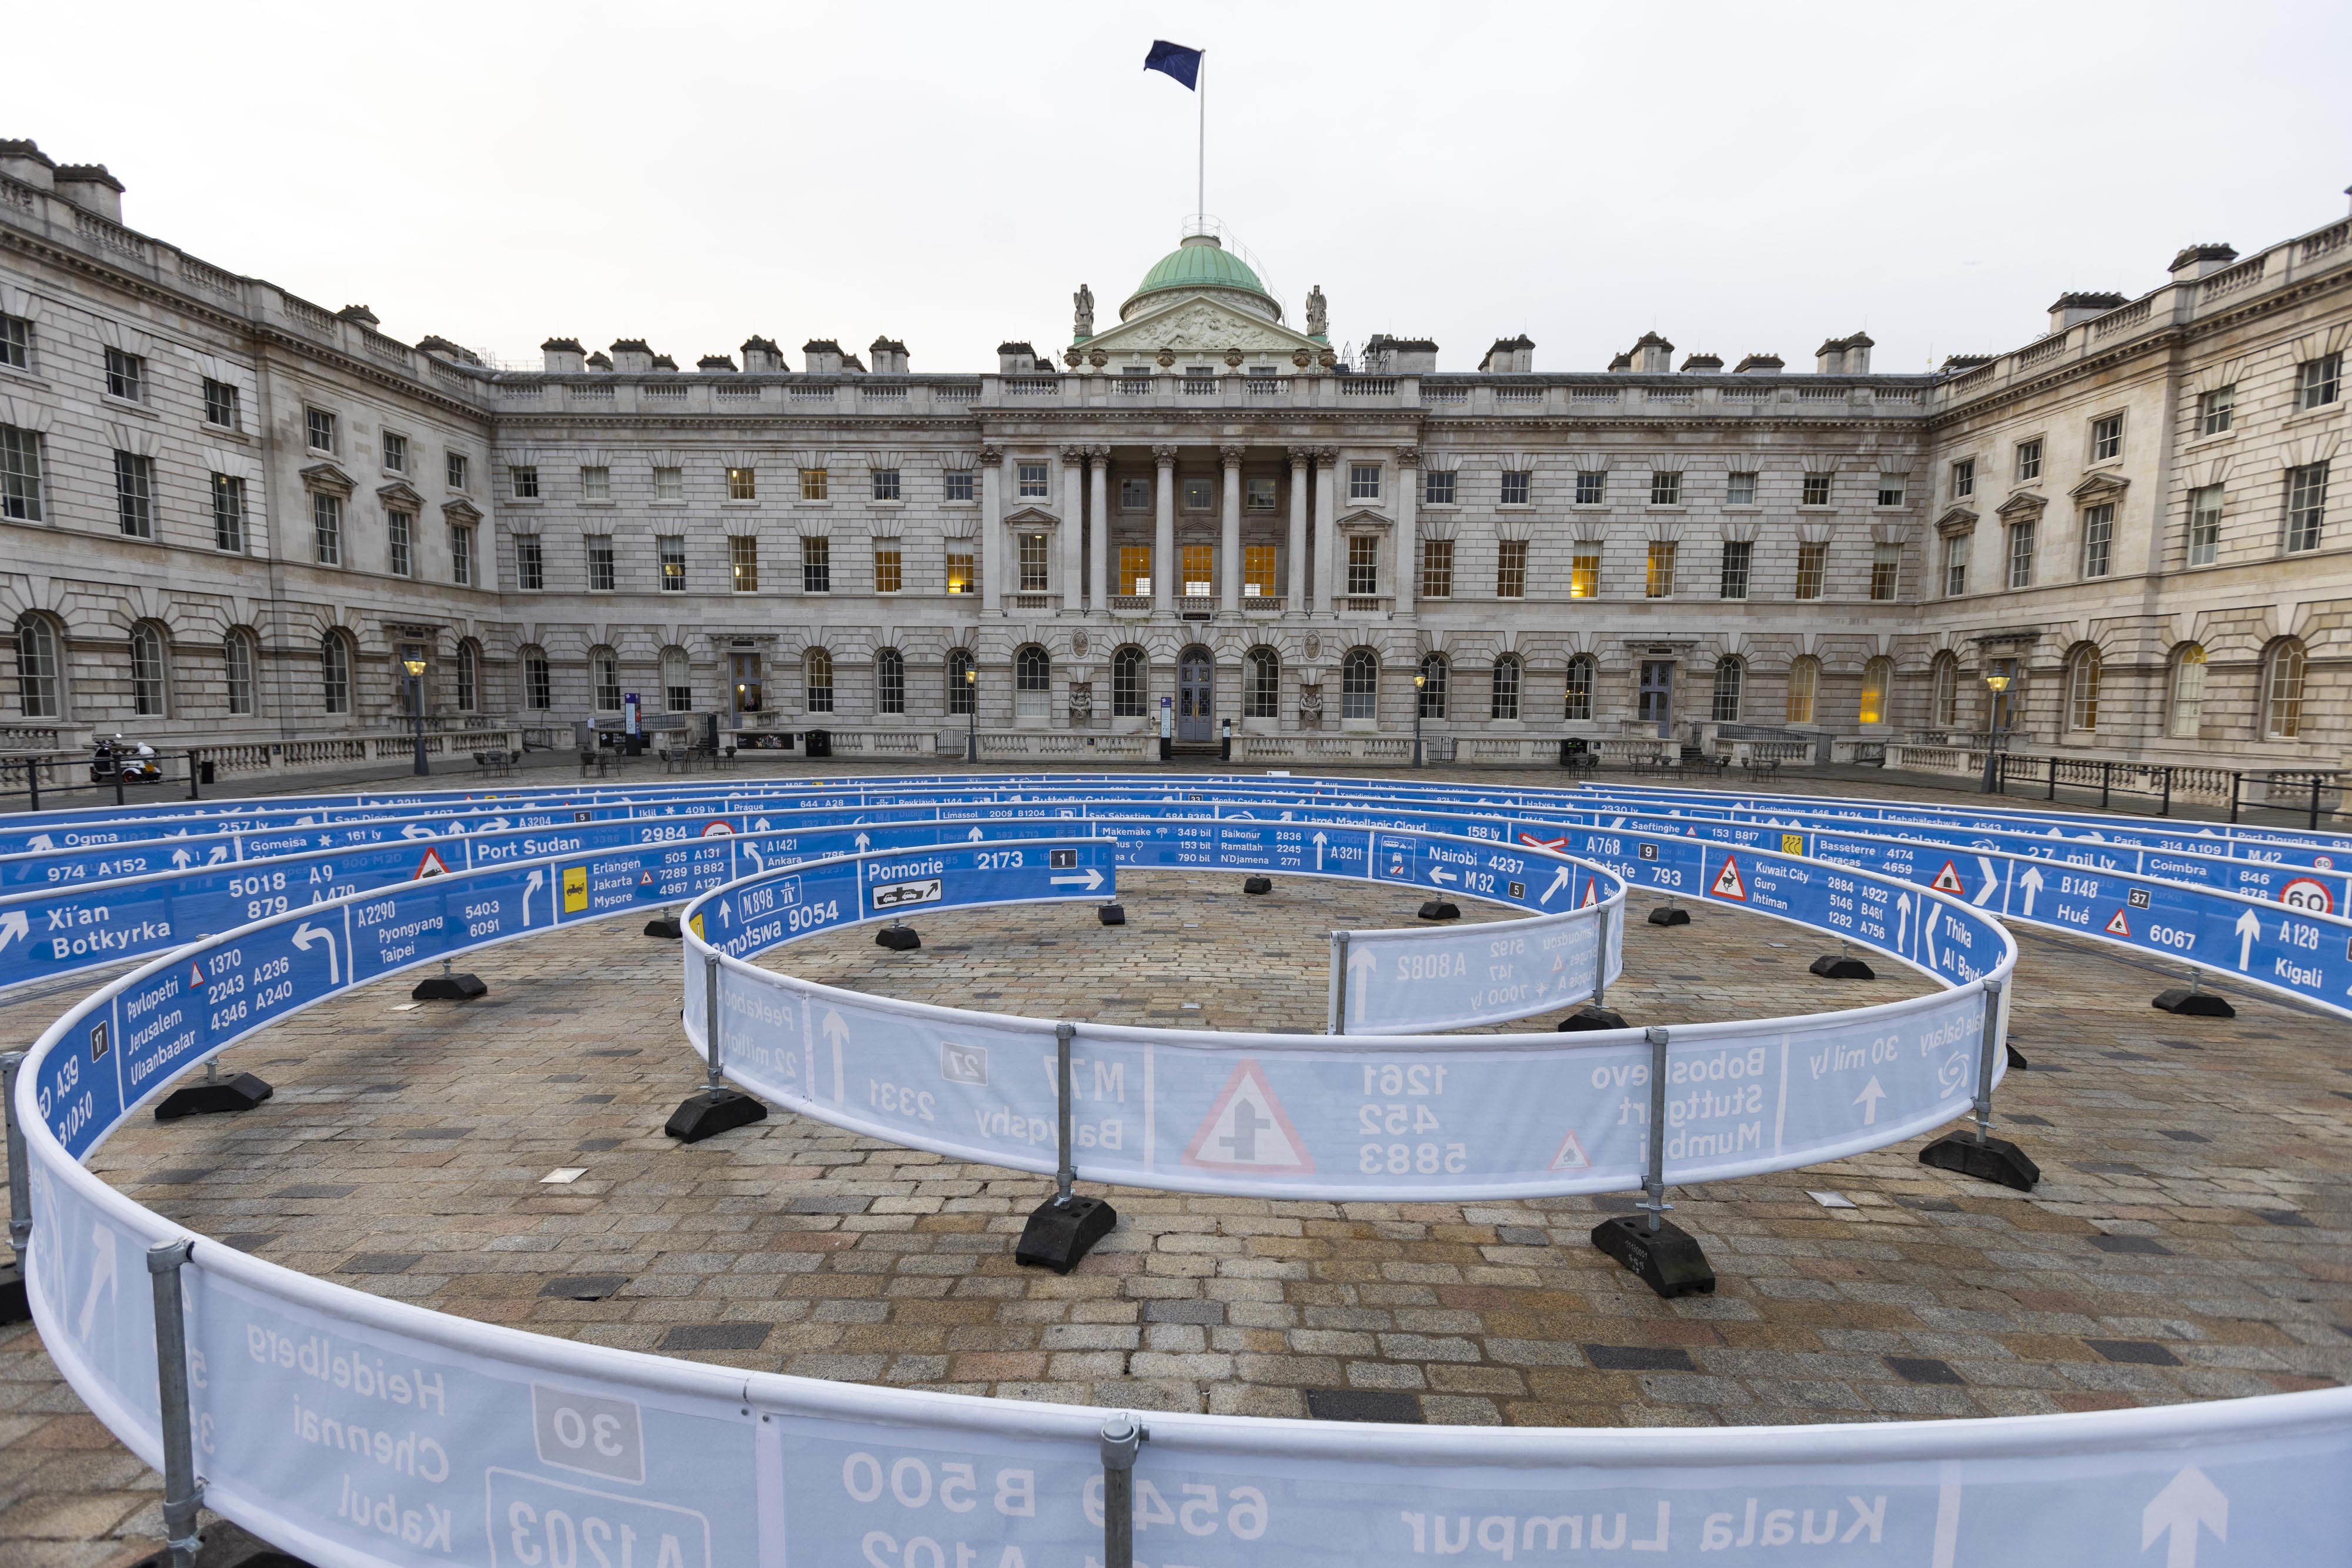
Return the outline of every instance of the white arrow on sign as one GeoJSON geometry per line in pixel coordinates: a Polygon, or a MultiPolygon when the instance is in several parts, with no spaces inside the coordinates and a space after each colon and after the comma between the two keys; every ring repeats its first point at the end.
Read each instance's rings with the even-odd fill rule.
{"type": "Polygon", "coordinates": [[[770,821],[763,817],[757,820],[754,824],[754,830],[758,831],[767,831],[770,827],[770,821]]]}
{"type": "MultiPolygon", "coordinates": [[[[531,895],[543,884],[545,879],[543,871],[534,869],[529,875],[521,899],[522,925],[527,929],[530,925],[530,903],[531,895]]],[[[552,915],[552,900],[551,896],[551,915],[552,915]]]]}
{"type": "Polygon", "coordinates": [[[1327,835],[1318,830],[1312,837],[1312,842],[1316,845],[1317,858],[1317,870],[1323,870],[1325,850],[1328,841],[1327,835]]]}
{"type": "Polygon", "coordinates": [[[32,837],[28,841],[28,847],[33,850],[46,852],[54,850],[54,842],[50,835],[39,834],[32,837]]]}
{"type": "Polygon", "coordinates": [[[22,910],[11,910],[0,915],[0,948],[5,948],[11,939],[25,939],[28,941],[29,924],[26,913],[22,910]]]}
{"type": "Polygon", "coordinates": [[[1898,925],[1897,944],[1898,949],[1906,945],[1908,917],[1911,910],[1911,900],[1907,893],[1899,894],[1895,902],[1898,913],[1898,925]]]}
{"type": "MultiPolygon", "coordinates": [[[[858,852],[865,852],[870,848],[871,841],[869,836],[862,831],[856,836],[854,842],[858,852]]],[[[764,820],[761,825],[764,828],[764,820]]]]}
{"type": "Polygon", "coordinates": [[[1985,906],[1999,888],[1999,878],[1996,867],[1990,858],[1979,855],[1979,862],[1980,871],[1985,879],[1984,886],[1971,902],[1976,906],[1985,906]]]}
{"type": "Polygon", "coordinates": [[[307,951],[320,941],[326,942],[330,965],[330,985],[340,984],[339,963],[334,937],[330,931],[311,925],[305,921],[299,925],[290,938],[296,946],[307,951]]]}
{"type": "Polygon", "coordinates": [[[2233,928],[2241,938],[2241,951],[2238,963],[2242,972],[2249,968],[2252,944],[2261,928],[2261,919],[2253,910],[2249,908],[2242,912],[2233,928]]]}
{"type": "Polygon", "coordinates": [[[2037,866],[2030,866],[2019,880],[2019,885],[2024,889],[2025,897],[2022,916],[2026,918],[2032,918],[2035,900],[2043,884],[2043,879],[2037,866]]]}
{"type": "Polygon", "coordinates": [[[1354,988],[1354,1010],[1360,1015],[1368,1005],[1369,985],[1377,966],[1377,960],[1371,950],[1359,947],[1351,952],[1348,964],[1348,971],[1354,988]]]}
{"type": "Polygon", "coordinates": [[[184,869],[193,862],[193,857],[184,849],[176,849],[173,852],[172,860],[175,868],[184,869]]]}
{"type": "Polygon", "coordinates": [[[743,845],[744,852],[753,859],[762,872],[766,869],[764,859],[757,846],[746,841],[743,845]]]}
{"type": "Polygon", "coordinates": [[[1878,1102],[1885,1097],[1885,1092],[1874,1074],[1853,1103],[1865,1106],[1865,1125],[1874,1124],[1875,1116],[1878,1102]]]}
{"type": "Polygon", "coordinates": [[[510,824],[507,819],[500,817],[488,820],[477,825],[477,832],[501,831],[509,830],[510,824]]]}
{"type": "Polygon", "coordinates": [[[215,846],[212,851],[205,863],[209,865],[222,863],[227,861],[229,854],[228,846],[215,846]]]}
{"type": "Polygon", "coordinates": [[[1089,892],[1097,890],[1104,880],[1099,869],[1090,867],[1081,875],[1053,876],[1049,880],[1053,884],[1079,886],[1089,892]]]}
{"type": "Polygon", "coordinates": [[[982,831],[976,826],[968,833],[968,841],[981,841],[984,836],[982,831]]]}
{"type": "Polygon", "coordinates": [[[403,828],[401,836],[405,839],[415,840],[421,839],[432,839],[439,836],[433,830],[415,824],[411,824],[403,828]]]}
{"type": "Polygon", "coordinates": [[[1433,883],[1441,884],[1460,880],[1458,876],[1440,867],[1433,867],[1429,873],[1430,879],[1433,883]]]}
{"type": "Polygon", "coordinates": [[[1550,898],[1567,885],[1570,877],[1570,869],[1565,865],[1557,868],[1553,880],[1539,897],[1538,904],[1548,904],[1550,898]]]}
{"type": "Polygon", "coordinates": [[[1938,961],[1935,946],[1936,913],[1934,906],[1928,905],[1924,909],[1922,936],[1930,968],[1937,967],[1938,961]]]}
{"type": "Polygon", "coordinates": [[[849,1035],[848,1026],[836,1011],[828,1009],[822,1020],[821,1030],[828,1043],[838,1049],[847,1041],[849,1035]]]}
{"type": "Polygon", "coordinates": [[[2195,1568],[2200,1527],[2210,1531],[2218,1541],[2227,1542],[2228,1505],[2226,1496],[2196,1467],[2184,1468],[2145,1508],[2142,1517],[2142,1552],[2162,1536],[2169,1533],[2165,1568],[2195,1568]]]}

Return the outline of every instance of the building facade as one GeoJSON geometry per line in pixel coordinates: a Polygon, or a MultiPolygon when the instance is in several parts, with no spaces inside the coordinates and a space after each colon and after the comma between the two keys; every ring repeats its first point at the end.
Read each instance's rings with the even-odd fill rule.
{"type": "Polygon", "coordinates": [[[0,143],[0,724],[16,747],[78,744],[93,732],[269,743],[394,727],[408,712],[401,660],[425,657],[424,707],[436,725],[558,725],[620,711],[624,694],[756,736],[829,730],[843,748],[927,757],[984,732],[991,756],[1080,756],[1105,737],[1158,734],[1163,698],[1180,744],[1211,743],[1229,723],[1259,757],[1382,758],[1419,726],[1471,761],[1551,758],[1567,737],[1600,747],[1961,736],[1999,724],[2021,747],[2252,768],[2339,767],[2352,695],[2352,533],[2328,517],[2352,336],[2352,221],[2339,220],[2251,255],[2191,245],[2151,293],[2063,296],[2034,341],[1916,376],[1874,373],[1864,335],[1826,340],[1807,371],[1759,353],[1732,365],[1647,334],[1605,371],[1538,372],[1525,338],[1497,340],[1474,372],[1438,371],[1435,344],[1375,336],[1351,362],[1335,350],[1319,287],[1296,323],[1214,234],[1189,234],[1111,314],[1080,287],[1067,345],[1003,344],[991,370],[915,372],[903,343],[807,341],[799,370],[765,337],[685,369],[641,340],[549,340],[540,371],[504,370],[442,338],[400,342],[362,306],[332,312],[124,226],[118,182],[16,141],[0,143]]]}

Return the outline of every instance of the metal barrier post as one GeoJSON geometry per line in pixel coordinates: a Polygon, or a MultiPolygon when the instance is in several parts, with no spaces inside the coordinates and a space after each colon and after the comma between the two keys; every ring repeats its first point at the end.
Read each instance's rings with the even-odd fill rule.
{"type": "Polygon", "coordinates": [[[39,796],[40,772],[41,762],[38,758],[29,758],[27,764],[29,800],[29,810],[37,812],[41,810],[39,796]]]}
{"type": "Polygon", "coordinates": [[[1690,1293],[1713,1293],[1717,1277],[1696,1238],[1663,1217],[1674,1207],[1665,1202],[1665,1160],[1669,1030],[1653,1025],[1643,1031],[1650,1051],[1645,1137],[1646,1168],[1643,1188],[1646,1197],[1633,1214],[1612,1215],[1591,1231],[1592,1243],[1644,1281],[1660,1297],[1670,1299],[1690,1293]]]}
{"type": "Polygon", "coordinates": [[[2232,771],[2231,776],[2232,782],[2229,821],[2233,826],[2239,822],[2240,797],[2243,776],[2241,772],[2232,771]]]}
{"type": "Polygon", "coordinates": [[[1057,1133],[1058,1147],[1055,1205],[1065,1207],[1072,1201],[1075,1175],[1074,1162],[1072,1096],[1072,1048],[1076,1026],[1066,1021],[1055,1024],[1056,1051],[1057,1133]]]}
{"type": "Polygon", "coordinates": [[[1612,922],[1610,906],[1604,903],[1598,910],[1596,959],[1591,991],[1591,1005],[1597,1009],[1604,1006],[1609,964],[1609,950],[1612,922]]]}
{"type": "Polygon", "coordinates": [[[1122,1414],[1105,1425],[1099,1437],[1103,1472],[1104,1568],[1133,1568],[1133,1470],[1140,1445],[1149,1438],[1148,1429],[1136,1422],[1130,1415],[1122,1414]]]}
{"type": "Polygon", "coordinates": [[[151,1277],[158,1362],[158,1381],[164,1482],[163,1506],[166,1544],[173,1568],[192,1568],[201,1542],[195,1530],[203,1489],[194,1467],[184,1316],[179,1270],[191,1259],[192,1242],[184,1239],[151,1247],[145,1255],[151,1277]]]}
{"type": "Polygon", "coordinates": [[[721,1077],[720,984],[721,965],[718,955],[712,952],[705,956],[706,1030],[706,1093],[715,1096],[724,1091],[721,1077]]]}
{"type": "Polygon", "coordinates": [[[1331,960],[1332,993],[1328,1011],[1327,1033],[1334,1035],[1345,1034],[1347,1026],[1347,1010],[1348,967],[1350,933],[1343,930],[1332,933],[1333,952],[1331,960]]]}
{"type": "Polygon", "coordinates": [[[2113,764],[2111,760],[2102,760],[2101,810],[2109,809],[2112,782],[2112,773],[2113,764]]]}
{"type": "Polygon", "coordinates": [[[113,759],[113,778],[115,802],[118,806],[126,804],[124,790],[124,774],[121,759],[118,757],[113,759]]]}
{"type": "Polygon", "coordinates": [[[722,1053],[720,992],[720,958],[715,951],[704,956],[706,1010],[706,1074],[703,1087],[682,1103],[665,1125],[667,1135],[686,1143],[698,1142],[726,1131],[765,1119],[768,1109],[754,1097],[726,1088],[721,1079],[722,1053]]]}
{"type": "Polygon", "coordinates": [[[2048,760],[2048,788],[2045,799],[2053,801],[2058,779],[2058,758],[2053,755],[2048,760]]]}
{"type": "Polygon", "coordinates": [[[199,788],[199,756],[192,747],[185,755],[189,770],[189,800],[194,800],[201,799],[199,788]]]}
{"type": "Polygon", "coordinates": [[[32,1227],[27,1147],[13,1111],[16,1082],[25,1054],[20,1051],[0,1052],[0,1124],[5,1124],[6,1167],[10,1193],[9,1243],[16,1260],[12,1267],[0,1268],[0,1325],[29,1320],[25,1269],[32,1227]]]}
{"type": "Polygon", "coordinates": [[[2315,771],[2312,779],[2312,788],[2307,831],[2315,831],[2318,824],[2320,801],[2323,775],[2315,771]]]}
{"type": "Polygon", "coordinates": [[[1649,1199],[1643,1207],[1649,1214],[1648,1228],[1653,1237],[1659,1233],[1670,1207],[1664,1200],[1664,1129],[1666,1118],[1666,1091],[1668,1030],[1654,1026],[1645,1029],[1644,1037],[1652,1051],[1649,1077],[1649,1104],[1646,1138],[1647,1167],[1644,1188],[1649,1199]]]}
{"type": "Polygon", "coordinates": [[[1982,992],[1985,1011],[1980,1034],[1974,1108],[1976,1125],[1968,1132],[1948,1134],[1924,1147],[1918,1155],[1921,1164],[2029,1192],[2039,1180],[2039,1166],[2013,1143],[1991,1135],[1993,1079],[2001,1056],[2000,1015],[2004,983],[1988,979],[1982,992]]]}
{"type": "Polygon", "coordinates": [[[1076,1026],[1066,1021],[1055,1024],[1058,1153],[1055,1194],[1031,1213],[1015,1249],[1016,1263],[1049,1268],[1058,1274],[1067,1274],[1117,1223],[1116,1210],[1105,1199],[1075,1195],[1073,1046],[1076,1026]]]}
{"type": "Polygon", "coordinates": [[[2162,800],[2158,815],[2168,817],[2169,806],[2172,789],[2173,769],[2172,765],[2165,765],[2162,769],[2162,800]]]}

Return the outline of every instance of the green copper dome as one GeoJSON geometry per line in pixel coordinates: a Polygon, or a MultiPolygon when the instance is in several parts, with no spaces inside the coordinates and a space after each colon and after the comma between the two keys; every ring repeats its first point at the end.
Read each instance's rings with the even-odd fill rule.
{"type": "Polygon", "coordinates": [[[1257,312],[1280,319],[1280,308],[1250,266],[1224,248],[1214,235],[1192,235],[1151,267],[1122,308],[1122,319],[1131,315],[1139,303],[1155,293],[1172,290],[1223,290],[1255,297],[1251,302],[1257,312]]]}

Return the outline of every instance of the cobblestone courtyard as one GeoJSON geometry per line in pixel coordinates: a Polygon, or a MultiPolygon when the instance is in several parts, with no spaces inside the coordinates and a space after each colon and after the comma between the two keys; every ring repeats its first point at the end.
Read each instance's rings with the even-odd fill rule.
{"type": "MultiPolygon", "coordinates": [[[[2021,1195],[1918,1166],[1916,1143],[1831,1166],[1671,1195],[1721,1276],[1717,1294],[1665,1303],[1588,1244],[1587,1231],[1628,1198],[1400,1205],[1223,1199],[1114,1190],[1120,1228],[1069,1278],[1014,1267],[1011,1245],[1046,1181],[908,1152],[786,1114],[688,1148],[660,1128],[698,1072],[677,1028],[678,948],[614,921],[483,954],[484,999],[414,1007],[390,985],[307,1012],[229,1058],[277,1085],[276,1099],[247,1116],[129,1125],[94,1166],[134,1198],[231,1246],[379,1294],[539,1332],[771,1372],[1129,1407],[1448,1422],[1575,1425],[1758,1424],[2080,1410],[2305,1389],[2352,1378],[2352,1055],[2343,1024],[2250,996],[2233,1021],[2173,1019],[2147,1005],[2167,977],[2085,944],[2024,936],[2012,1040],[2032,1063],[2002,1089],[2001,1127],[2042,1164],[2041,1187],[2021,1195]],[[575,1165],[587,1174],[568,1186],[538,1178],[575,1165]]],[[[1280,879],[1271,897],[1244,897],[1238,874],[1122,876],[1129,925],[1107,930],[1083,906],[927,916],[920,952],[887,954],[860,929],[784,948],[769,961],[808,977],[920,1000],[1115,1022],[1320,1030],[1328,929],[1410,924],[1413,895],[1360,883],[1280,879]]],[[[155,1479],[77,1405],[26,1326],[0,1332],[0,1560],[31,1568],[124,1562],[152,1547],[155,1479]]],[[[1812,977],[1815,937],[1761,918],[1702,908],[1685,929],[1647,926],[1639,897],[1613,1002],[1634,1022],[1675,1023],[1819,1010],[1916,993],[1926,982],[1889,965],[1868,985],[1812,977]]],[[[28,1041],[85,984],[5,1009],[10,1039],[28,1041]]]]}

